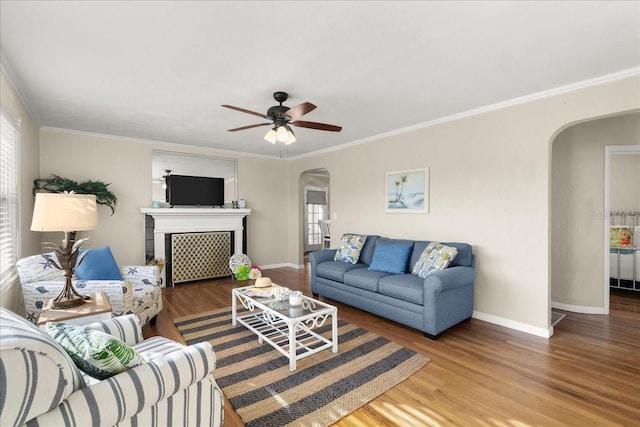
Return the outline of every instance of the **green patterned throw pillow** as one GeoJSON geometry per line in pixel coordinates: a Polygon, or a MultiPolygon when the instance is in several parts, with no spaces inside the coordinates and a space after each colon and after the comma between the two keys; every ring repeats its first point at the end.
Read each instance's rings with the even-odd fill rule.
{"type": "Polygon", "coordinates": [[[449,247],[436,242],[431,242],[425,249],[412,269],[412,274],[416,275],[424,279],[433,272],[444,269],[449,266],[456,256],[458,252],[455,247],[449,247]]]}
{"type": "Polygon", "coordinates": [[[362,248],[366,240],[366,235],[348,234],[342,235],[341,243],[334,257],[334,260],[339,261],[347,262],[355,265],[358,262],[362,248]]]}
{"type": "Polygon", "coordinates": [[[145,359],[132,348],[113,336],[101,331],[91,329],[87,327],[73,325],[65,323],[50,322],[46,324],[46,332],[64,348],[79,369],[91,376],[101,380],[105,379],[138,365],[145,363],[145,359]]]}

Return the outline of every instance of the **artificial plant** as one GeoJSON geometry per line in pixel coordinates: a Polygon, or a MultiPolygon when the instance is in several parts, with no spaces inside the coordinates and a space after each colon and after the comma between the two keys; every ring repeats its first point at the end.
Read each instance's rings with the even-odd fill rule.
{"type": "Polygon", "coordinates": [[[34,196],[38,191],[53,193],[73,192],[77,194],[91,194],[96,196],[96,203],[108,206],[111,210],[113,216],[114,211],[117,204],[117,196],[107,188],[110,184],[106,184],[101,181],[96,181],[90,180],[79,182],[75,181],[55,175],[46,178],[39,178],[34,180],[33,192],[34,196]]]}

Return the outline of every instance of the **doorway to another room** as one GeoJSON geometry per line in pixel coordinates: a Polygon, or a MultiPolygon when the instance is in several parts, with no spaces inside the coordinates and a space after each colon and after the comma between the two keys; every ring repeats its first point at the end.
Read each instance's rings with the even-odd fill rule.
{"type": "Polygon", "coordinates": [[[326,233],[322,232],[321,222],[329,220],[330,214],[329,193],[330,181],[329,172],[325,169],[319,169],[306,172],[302,174],[303,202],[303,231],[302,235],[303,241],[303,251],[306,259],[308,253],[323,248],[323,241],[326,233]]]}

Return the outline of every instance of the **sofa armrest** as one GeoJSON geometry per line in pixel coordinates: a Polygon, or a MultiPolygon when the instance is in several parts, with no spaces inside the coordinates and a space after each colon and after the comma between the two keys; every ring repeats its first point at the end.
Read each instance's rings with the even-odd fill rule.
{"type": "Polygon", "coordinates": [[[97,322],[87,325],[88,328],[105,332],[119,339],[128,345],[135,345],[143,340],[143,336],[142,331],[138,317],[134,314],[130,314],[125,316],[117,317],[104,321],[97,322]]]}
{"type": "Polygon", "coordinates": [[[449,291],[457,288],[470,286],[473,287],[476,274],[475,269],[467,266],[456,266],[440,270],[431,274],[424,279],[424,286],[425,294],[437,294],[449,291]]]}
{"type": "Polygon", "coordinates": [[[159,287],[161,285],[160,276],[160,272],[158,266],[140,266],[133,265],[129,266],[125,266],[120,269],[124,280],[128,281],[133,286],[138,286],[142,285],[159,287]]]}
{"type": "Polygon", "coordinates": [[[323,250],[314,251],[309,254],[309,260],[312,268],[314,268],[317,264],[326,261],[334,260],[333,259],[337,250],[338,249],[321,249],[323,250]]]}
{"type": "Polygon", "coordinates": [[[311,268],[310,286],[312,293],[316,294],[316,269],[318,264],[327,261],[332,261],[338,249],[324,249],[316,251],[309,253],[309,260],[311,268]]]}
{"type": "Polygon", "coordinates": [[[130,418],[163,400],[179,394],[190,386],[208,378],[215,366],[215,356],[210,343],[199,343],[172,352],[154,360],[72,393],[63,404],[37,418],[37,425],[114,425],[130,418]]]}

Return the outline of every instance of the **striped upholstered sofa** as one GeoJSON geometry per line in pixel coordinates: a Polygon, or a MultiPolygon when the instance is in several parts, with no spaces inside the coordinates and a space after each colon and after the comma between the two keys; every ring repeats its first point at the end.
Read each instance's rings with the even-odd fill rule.
{"type": "Polygon", "coordinates": [[[212,375],[215,367],[215,354],[209,342],[186,346],[162,337],[154,337],[143,341],[140,325],[137,316],[129,315],[89,325],[89,327],[109,333],[132,347],[145,358],[146,362],[104,380],[98,380],[82,373],[63,349],[45,332],[7,309],[0,308],[0,425],[5,426],[17,426],[26,424],[36,426],[183,426],[221,426],[223,422],[223,396],[212,375]]]}
{"type": "MultiPolygon", "coordinates": [[[[137,315],[142,325],[150,321],[154,323],[155,317],[162,309],[162,297],[160,285],[160,274],[157,266],[125,266],[120,269],[123,280],[88,280],[84,281],[74,280],[74,285],[79,292],[84,294],[88,293],[105,292],[110,302],[114,316],[133,314],[137,315]]],[[[35,324],[37,320],[45,300],[54,298],[61,292],[64,282],[63,271],[54,268],[40,255],[33,255],[19,260],[16,264],[19,274],[25,311],[28,319],[35,324]]]]}

